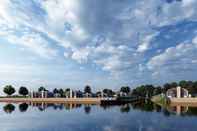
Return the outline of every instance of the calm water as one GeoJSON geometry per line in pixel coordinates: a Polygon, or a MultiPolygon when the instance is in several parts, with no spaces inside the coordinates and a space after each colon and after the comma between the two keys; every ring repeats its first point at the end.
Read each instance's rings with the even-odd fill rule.
{"type": "Polygon", "coordinates": [[[56,104],[33,104],[29,105],[24,103],[18,104],[14,104],[0,103],[0,130],[3,131],[197,131],[197,108],[175,107],[171,107],[168,109],[162,109],[161,107],[157,106],[150,102],[140,102],[136,103],[118,106],[104,106],[92,105],[56,104]]]}

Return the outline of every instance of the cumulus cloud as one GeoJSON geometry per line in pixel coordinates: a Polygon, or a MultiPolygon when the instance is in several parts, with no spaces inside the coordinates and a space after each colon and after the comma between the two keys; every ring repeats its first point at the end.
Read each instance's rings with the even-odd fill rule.
{"type": "Polygon", "coordinates": [[[143,52],[147,51],[150,47],[151,40],[156,36],[156,32],[155,34],[148,35],[142,40],[142,44],[139,44],[138,48],[137,49],[138,52],[143,52]]]}
{"type": "Polygon", "coordinates": [[[162,53],[151,58],[147,65],[149,69],[153,71],[153,77],[158,77],[158,75],[162,75],[163,76],[172,74],[175,79],[178,77],[181,77],[186,79],[191,78],[193,73],[196,72],[197,72],[196,67],[196,62],[195,62],[197,57],[196,53],[197,49],[196,37],[194,37],[191,43],[181,43],[177,45],[174,47],[170,47],[167,49],[162,53]]]}
{"type": "Polygon", "coordinates": [[[9,42],[23,47],[44,58],[50,58],[59,57],[58,55],[64,56],[65,60],[68,59],[74,60],[80,64],[95,64],[103,70],[113,74],[121,74],[130,76],[138,71],[148,74],[150,70],[152,71],[158,68],[165,67],[169,67],[175,65],[172,63],[178,63],[184,67],[190,65],[186,63],[193,61],[195,64],[195,55],[192,53],[196,50],[195,44],[197,40],[192,38],[196,34],[195,29],[197,17],[196,8],[197,10],[197,1],[193,0],[175,0],[171,1],[161,0],[132,0],[119,1],[91,0],[28,0],[30,1],[23,0],[19,1],[13,0],[0,1],[0,35],[9,42]],[[190,42],[186,42],[183,38],[187,39],[190,42]]]}

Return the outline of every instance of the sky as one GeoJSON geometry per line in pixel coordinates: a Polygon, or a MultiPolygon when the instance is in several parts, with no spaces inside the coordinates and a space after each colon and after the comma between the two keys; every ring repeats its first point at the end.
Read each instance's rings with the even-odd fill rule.
{"type": "Polygon", "coordinates": [[[197,11],[197,0],[0,0],[0,87],[11,84],[17,87],[22,86],[26,86],[31,89],[34,90],[41,86],[44,86],[50,89],[57,88],[65,88],[82,89],[86,84],[90,85],[96,90],[106,88],[119,89],[120,86],[127,85],[133,87],[144,84],[154,84],[159,85],[167,82],[183,80],[197,80],[197,11]]]}

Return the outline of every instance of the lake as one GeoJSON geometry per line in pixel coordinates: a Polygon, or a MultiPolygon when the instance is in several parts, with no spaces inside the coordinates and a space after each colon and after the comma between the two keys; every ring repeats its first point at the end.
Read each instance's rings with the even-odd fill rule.
{"type": "Polygon", "coordinates": [[[197,108],[183,107],[171,107],[167,109],[161,108],[160,106],[156,105],[149,101],[143,101],[129,104],[113,106],[88,105],[72,104],[37,104],[39,103],[28,104],[24,103],[16,104],[0,103],[0,125],[1,131],[189,131],[196,131],[197,127],[197,108]]]}

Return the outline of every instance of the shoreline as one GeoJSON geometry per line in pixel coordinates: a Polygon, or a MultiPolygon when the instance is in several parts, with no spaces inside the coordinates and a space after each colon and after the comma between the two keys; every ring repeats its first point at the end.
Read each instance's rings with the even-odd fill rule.
{"type": "Polygon", "coordinates": [[[197,107],[197,98],[170,98],[170,105],[173,106],[184,106],[197,107]]]}
{"type": "Polygon", "coordinates": [[[69,103],[84,104],[101,104],[101,100],[103,99],[100,98],[0,98],[0,102],[15,103],[27,102],[27,103],[31,102],[40,103],[69,103]]]}

